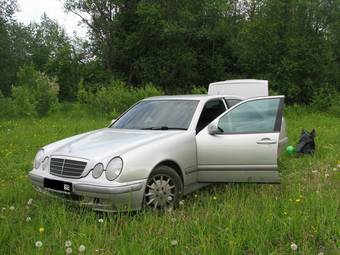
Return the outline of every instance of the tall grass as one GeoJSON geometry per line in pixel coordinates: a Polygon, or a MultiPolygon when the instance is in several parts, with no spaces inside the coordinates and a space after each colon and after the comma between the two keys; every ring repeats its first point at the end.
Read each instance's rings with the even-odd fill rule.
{"type": "Polygon", "coordinates": [[[317,128],[317,149],[314,156],[299,157],[283,155],[279,161],[282,184],[278,185],[243,184],[228,184],[212,185],[186,197],[179,209],[163,214],[150,212],[103,214],[80,208],[62,201],[42,196],[35,192],[26,176],[31,167],[33,158],[38,148],[43,145],[71,135],[106,126],[110,119],[89,116],[84,113],[70,112],[67,105],[63,112],[40,119],[0,120],[0,254],[65,254],[65,240],[72,240],[73,254],[77,254],[79,245],[86,245],[85,254],[317,254],[321,251],[325,254],[340,254],[340,170],[337,166],[340,155],[340,119],[325,113],[316,113],[295,107],[287,109],[286,114],[290,143],[294,144],[298,139],[301,128],[317,128]],[[41,248],[36,248],[34,243],[39,240],[44,244],[41,248]],[[299,247],[295,253],[290,247],[293,242],[299,247]],[[33,197],[33,204],[27,207],[27,201],[33,197]],[[31,221],[26,221],[27,217],[31,217],[31,221]],[[102,224],[97,219],[103,219],[102,224]],[[38,231],[43,226],[44,231],[38,231]]]}

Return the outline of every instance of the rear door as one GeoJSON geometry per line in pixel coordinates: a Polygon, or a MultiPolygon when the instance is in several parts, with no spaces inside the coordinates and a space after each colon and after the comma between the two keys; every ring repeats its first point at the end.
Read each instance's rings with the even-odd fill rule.
{"type": "Polygon", "coordinates": [[[230,109],[212,122],[211,124],[196,135],[198,174],[198,180],[201,182],[252,182],[275,183],[279,182],[279,178],[277,162],[278,152],[279,136],[281,127],[284,96],[275,96],[249,99],[241,102],[230,109]],[[220,131],[217,133],[209,134],[208,129],[210,125],[216,125],[220,131]]]}

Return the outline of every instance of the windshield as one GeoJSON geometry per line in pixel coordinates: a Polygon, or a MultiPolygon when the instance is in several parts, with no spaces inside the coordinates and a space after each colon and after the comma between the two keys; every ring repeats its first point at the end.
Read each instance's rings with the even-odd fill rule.
{"type": "Polygon", "coordinates": [[[186,130],[189,126],[194,113],[199,102],[195,100],[146,100],[138,103],[127,112],[118,119],[110,128],[129,129],[162,130],[181,129],[186,130]]]}

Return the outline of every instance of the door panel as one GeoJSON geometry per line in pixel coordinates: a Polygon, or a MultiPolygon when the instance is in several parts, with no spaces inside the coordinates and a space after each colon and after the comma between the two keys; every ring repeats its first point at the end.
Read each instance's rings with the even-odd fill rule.
{"type": "Polygon", "coordinates": [[[265,97],[267,98],[252,99],[244,101],[215,120],[213,124],[218,126],[223,132],[214,135],[208,134],[208,128],[203,129],[196,137],[197,150],[198,180],[202,182],[279,182],[279,177],[277,169],[277,164],[279,137],[282,115],[283,101],[283,97],[265,97]]]}

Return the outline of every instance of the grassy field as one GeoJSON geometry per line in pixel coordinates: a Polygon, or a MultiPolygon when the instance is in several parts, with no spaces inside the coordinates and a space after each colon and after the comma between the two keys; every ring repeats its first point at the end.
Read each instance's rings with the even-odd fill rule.
{"type": "Polygon", "coordinates": [[[282,185],[239,184],[229,184],[213,185],[184,198],[183,204],[177,210],[163,214],[158,214],[151,212],[104,214],[82,209],[58,200],[41,196],[34,191],[26,175],[31,168],[33,158],[38,148],[53,141],[75,134],[105,126],[109,121],[102,118],[91,118],[85,115],[69,114],[65,116],[58,114],[44,119],[0,121],[0,254],[65,254],[65,241],[70,240],[72,244],[73,254],[79,254],[78,246],[85,245],[85,254],[320,254],[340,254],[340,169],[337,165],[340,158],[340,118],[325,114],[311,113],[301,108],[289,108],[286,113],[290,144],[296,144],[302,127],[309,129],[317,128],[317,150],[314,156],[297,157],[285,155],[279,160],[282,185]],[[291,249],[291,243],[298,245],[296,252],[291,249]],[[34,245],[38,241],[42,241],[42,247],[38,248],[34,245]],[[26,204],[33,198],[31,205],[26,204]]]}

